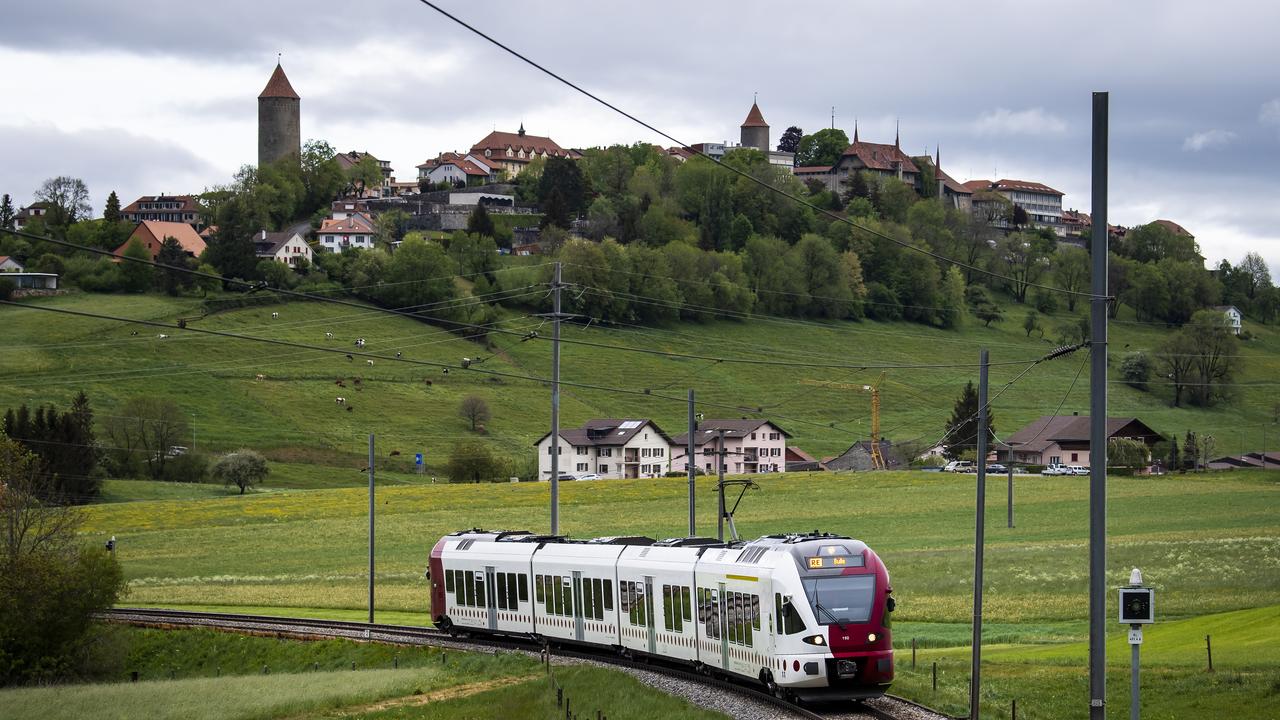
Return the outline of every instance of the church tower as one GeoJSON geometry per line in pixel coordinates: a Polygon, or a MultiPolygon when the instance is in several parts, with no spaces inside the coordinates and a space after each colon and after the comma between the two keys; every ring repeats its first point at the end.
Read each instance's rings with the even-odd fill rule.
{"type": "Polygon", "coordinates": [[[765,121],[757,104],[753,100],[753,104],[746,119],[741,126],[740,144],[745,147],[753,147],[767,154],[771,151],[770,142],[770,133],[769,126],[765,121]]]}
{"type": "Polygon", "coordinates": [[[293,88],[279,63],[258,99],[258,165],[261,167],[291,155],[300,159],[300,98],[293,88]]]}

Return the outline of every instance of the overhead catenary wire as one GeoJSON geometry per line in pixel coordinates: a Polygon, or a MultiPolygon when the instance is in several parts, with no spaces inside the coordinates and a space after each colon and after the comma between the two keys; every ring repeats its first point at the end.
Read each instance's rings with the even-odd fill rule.
{"type": "Polygon", "coordinates": [[[1053,286],[1023,281],[963,262],[917,246],[855,222],[773,185],[749,173],[718,161],[675,137],[563,77],[445,10],[431,0],[418,1],[474,34],[541,72],[581,94],[666,139],[677,144],[683,149],[706,159],[749,181],[841,223],[868,234],[896,244],[904,248],[979,274],[1024,286],[1047,290],[1064,294],[1090,298],[1095,297],[1092,293],[1065,289],[1053,286]]]}

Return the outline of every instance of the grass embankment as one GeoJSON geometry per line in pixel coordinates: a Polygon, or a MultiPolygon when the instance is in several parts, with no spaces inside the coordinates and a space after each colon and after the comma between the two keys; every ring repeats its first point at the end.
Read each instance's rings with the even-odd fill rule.
{"type": "MultiPolygon", "coordinates": [[[[0,691],[0,718],[150,718],[184,720],[255,718],[427,718],[487,717],[515,720],[553,717],[556,697],[539,662],[522,655],[465,653],[418,647],[398,647],[341,640],[301,642],[199,630],[166,631],[114,628],[110,639],[122,649],[119,664],[106,671],[105,683],[0,691]],[[121,682],[131,672],[139,672],[141,683],[121,682]]],[[[556,678],[581,711],[601,710],[611,718],[677,718],[691,720],[713,720],[724,716],[697,710],[686,703],[648,688],[621,673],[587,668],[556,668],[556,678]]]]}
{"type": "MultiPolygon", "coordinates": [[[[24,308],[2,308],[7,341],[0,351],[0,371],[7,404],[65,402],[81,387],[88,392],[102,421],[135,394],[170,396],[193,418],[196,448],[220,450],[254,446],[281,463],[330,468],[277,474],[276,482],[309,486],[360,485],[368,432],[378,434],[379,468],[411,475],[413,453],[425,452],[428,465],[439,469],[455,442],[479,438],[503,456],[525,459],[547,424],[547,389],[539,383],[460,370],[461,358],[487,358],[477,369],[542,377],[548,373],[550,345],[545,339],[521,343],[516,336],[494,335],[497,353],[432,326],[378,312],[315,302],[297,302],[230,310],[190,321],[190,326],[318,345],[345,351],[364,336],[367,351],[453,366],[448,376],[438,367],[383,361],[348,360],[342,355],[171,331],[164,341],[155,328],[47,314],[24,308]],[[475,435],[455,412],[460,399],[473,393],[485,397],[493,411],[485,435],[475,435]],[[350,413],[333,401],[346,396],[350,413]]],[[[725,321],[646,328],[565,327],[564,337],[606,344],[712,356],[829,363],[976,363],[979,347],[990,347],[993,362],[1036,358],[1050,349],[1047,340],[1024,336],[1012,307],[1009,320],[988,329],[975,321],[954,332],[905,323],[772,321],[725,321]]],[[[881,371],[757,366],[671,358],[565,344],[562,363],[563,380],[663,393],[683,399],[685,387],[696,387],[700,401],[758,408],[794,434],[793,443],[819,456],[838,454],[869,431],[869,398],[861,389],[881,371]]],[[[1219,454],[1260,449],[1263,422],[1270,422],[1275,396],[1269,385],[1239,393],[1235,402],[1210,409],[1170,409],[1160,384],[1147,394],[1113,380],[1110,403],[1113,415],[1136,415],[1160,431],[1182,435],[1188,429],[1216,435],[1219,454]]],[[[977,377],[974,367],[888,371],[882,390],[884,433],[893,440],[937,438],[963,383],[977,377]]],[[[592,417],[649,417],[674,434],[686,424],[684,402],[565,386],[561,418],[568,427],[592,417]]],[[[1034,368],[994,404],[997,427],[1007,433],[1057,406],[1083,359],[1066,358],[1034,368]]],[[[156,296],[70,295],[32,300],[33,304],[145,319],[195,318],[200,301],[156,296]]],[[[1246,364],[1240,382],[1270,382],[1280,375],[1280,331],[1250,322],[1255,339],[1239,345],[1246,364]]],[[[1170,331],[1160,326],[1120,322],[1111,327],[1111,343],[1116,353],[1155,348],[1170,331]]],[[[543,320],[510,310],[500,327],[520,334],[537,328],[543,320]]],[[[1062,410],[1087,412],[1088,382],[1076,382],[1062,410]]],[[[1019,366],[993,366],[990,380],[997,389],[1023,368],[1019,366]]],[[[735,410],[705,406],[708,417],[741,415],[735,410]]],[[[1073,321],[1064,313],[1047,321],[1052,326],[1073,321]]]]}

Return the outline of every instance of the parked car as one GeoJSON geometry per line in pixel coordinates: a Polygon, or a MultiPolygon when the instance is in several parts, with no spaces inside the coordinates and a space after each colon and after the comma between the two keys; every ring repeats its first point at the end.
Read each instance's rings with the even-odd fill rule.
{"type": "Polygon", "coordinates": [[[972,461],[955,460],[948,463],[944,468],[944,472],[954,472],[958,473],[963,472],[975,472],[976,470],[972,461]]]}
{"type": "Polygon", "coordinates": [[[1057,476],[1070,474],[1066,465],[1060,464],[1051,464],[1044,467],[1041,474],[1047,476],[1057,476]]]}
{"type": "Polygon", "coordinates": [[[578,480],[600,480],[600,475],[593,473],[582,473],[575,478],[578,480]]]}
{"type": "Polygon", "coordinates": [[[1079,465],[1070,465],[1066,467],[1067,474],[1074,475],[1089,475],[1090,472],[1089,468],[1079,465]]]}
{"type": "Polygon", "coordinates": [[[993,473],[1002,474],[1008,472],[1008,466],[998,463],[987,464],[986,469],[988,473],[993,473]]]}

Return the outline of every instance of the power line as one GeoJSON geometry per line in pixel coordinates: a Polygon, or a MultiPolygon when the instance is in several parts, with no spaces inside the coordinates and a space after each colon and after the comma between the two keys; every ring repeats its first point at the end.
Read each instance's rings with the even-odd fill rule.
{"type": "Polygon", "coordinates": [[[1071,295],[1093,298],[1093,294],[1080,291],[1074,291],[1047,285],[1022,281],[953,259],[893,237],[887,234],[858,224],[825,208],[820,207],[737,168],[718,161],[667,133],[631,114],[550,70],[443,9],[430,0],[418,1],[516,58],[585,96],[680,146],[686,151],[703,157],[745,179],[837,221],[905,248],[973,272],[1027,287],[1033,287],[1071,295]]]}

